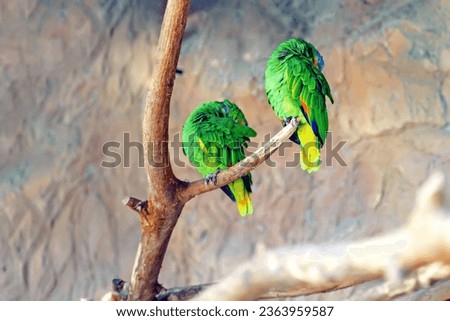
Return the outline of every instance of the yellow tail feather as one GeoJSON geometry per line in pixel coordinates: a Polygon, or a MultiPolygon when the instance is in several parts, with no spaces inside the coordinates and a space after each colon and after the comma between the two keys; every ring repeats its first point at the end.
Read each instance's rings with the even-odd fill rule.
{"type": "Polygon", "coordinates": [[[297,134],[301,143],[301,147],[300,162],[301,168],[309,173],[314,172],[319,170],[321,162],[320,157],[320,151],[318,147],[317,139],[310,125],[308,124],[304,124],[297,129],[297,134]]]}
{"type": "Polygon", "coordinates": [[[228,185],[230,188],[232,192],[235,197],[239,213],[242,217],[246,216],[247,215],[251,215],[253,212],[253,207],[252,202],[250,196],[248,192],[245,188],[244,183],[242,179],[239,179],[234,182],[233,182],[228,185]]]}

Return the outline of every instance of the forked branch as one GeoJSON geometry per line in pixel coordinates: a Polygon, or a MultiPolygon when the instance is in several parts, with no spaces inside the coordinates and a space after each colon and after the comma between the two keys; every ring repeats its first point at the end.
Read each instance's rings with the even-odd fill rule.
{"type": "Polygon", "coordinates": [[[170,164],[168,146],[168,132],[170,108],[170,102],[181,45],[190,5],[190,0],[168,0],[158,43],[158,58],[148,93],[142,126],[143,133],[144,155],[146,161],[148,184],[148,201],[140,201],[130,197],[125,201],[128,206],[139,212],[141,224],[142,237],[137,253],[131,279],[130,300],[151,300],[163,289],[157,280],[170,237],[183,207],[185,203],[178,201],[177,192],[183,185],[174,175],[170,164]]]}

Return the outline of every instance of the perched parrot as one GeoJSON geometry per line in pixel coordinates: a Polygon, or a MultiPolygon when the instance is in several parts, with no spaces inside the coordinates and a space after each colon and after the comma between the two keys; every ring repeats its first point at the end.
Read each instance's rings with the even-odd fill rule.
{"type": "MultiPolygon", "coordinates": [[[[190,161],[198,170],[203,177],[210,181],[214,181],[218,172],[234,165],[245,158],[244,150],[248,145],[249,137],[255,137],[256,133],[253,129],[249,127],[244,115],[237,105],[227,100],[221,102],[213,101],[204,103],[196,108],[188,118],[183,127],[182,134],[182,141],[183,151],[190,161]]],[[[227,185],[221,188],[231,200],[237,203],[238,210],[240,215],[244,216],[252,214],[253,208],[250,197],[252,181],[250,173],[227,185]]]]}
{"type": "Polygon", "coordinates": [[[323,58],[315,47],[307,41],[300,39],[290,39],[279,44],[269,58],[265,72],[265,87],[269,103],[278,117],[282,120],[284,127],[293,116],[299,119],[298,130],[289,138],[301,146],[300,162],[301,168],[309,173],[317,171],[321,165],[320,150],[325,142],[328,129],[328,118],[325,100],[326,95],[332,103],[334,103],[329,85],[321,71],[324,66],[323,58]]]}

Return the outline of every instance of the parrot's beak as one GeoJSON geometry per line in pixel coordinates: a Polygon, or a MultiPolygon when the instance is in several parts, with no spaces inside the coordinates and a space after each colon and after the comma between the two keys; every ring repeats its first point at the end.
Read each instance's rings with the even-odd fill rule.
{"type": "Polygon", "coordinates": [[[316,67],[318,67],[318,60],[319,59],[315,58],[314,59],[313,65],[316,67]]]}

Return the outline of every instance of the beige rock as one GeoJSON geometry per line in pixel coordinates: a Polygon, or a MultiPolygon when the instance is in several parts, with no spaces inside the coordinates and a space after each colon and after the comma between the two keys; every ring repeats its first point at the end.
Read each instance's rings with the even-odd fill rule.
{"type": "Polygon", "coordinates": [[[405,36],[399,29],[393,29],[388,32],[387,39],[387,48],[391,55],[395,58],[407,54],[410,49],[412,45],[412,41],[405,36]]]}
{"type": "Polygon", "coordinates": [[[450,50],[448,49],[444,49],[441,51],[440,58],[440,68],[443,72],[447,72],[450,71],[450,50]]]}

